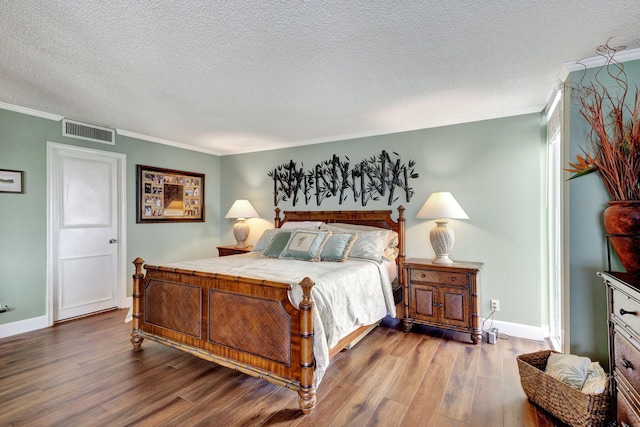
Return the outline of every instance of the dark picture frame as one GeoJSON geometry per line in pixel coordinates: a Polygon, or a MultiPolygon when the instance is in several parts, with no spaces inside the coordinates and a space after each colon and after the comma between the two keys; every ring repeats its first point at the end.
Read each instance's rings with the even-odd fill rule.
{"type": "Polygon", "coordinates": [[[136,223],[192,222],[205,222],[205,175],[201,173],[190,172],[143,165],[137,165],[137,176],[136,223]]]}
{"type": "Polygon", "coordinates": [[[24,193],[24,171],[12,170],[4,169],[0,169],[0,193],[13,193],[20,194],[24,193]]]}

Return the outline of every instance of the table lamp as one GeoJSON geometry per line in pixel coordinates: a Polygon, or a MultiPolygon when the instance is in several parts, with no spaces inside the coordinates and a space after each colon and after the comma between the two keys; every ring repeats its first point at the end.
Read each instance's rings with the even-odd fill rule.
{"type": "Polygon", "coordinates": [[[470,219],[450,192],[434,192],[429,197],[417,214],[415,218],[422,219],[436,219],[436,226],[430,232],[430,239],[432,247],[436,255],[432,262],[435,264],[450,264],[453,262],[449,257],[449,253],[455,241],[455,235],[453,230],[447,227],[448,219],[470,219]]]}
{"type": "Polygon", "coordinates": [[[233,233],[237,242],[236,247],[238,248],[242,248],[246,247],[246,240],[249,234],[249,226],[245,223],[245,219],[258,217],[260,216],[248,200],[236,200],[225,216],[225,218],[236,218],[237,220],[233,227],[233,233]]]}

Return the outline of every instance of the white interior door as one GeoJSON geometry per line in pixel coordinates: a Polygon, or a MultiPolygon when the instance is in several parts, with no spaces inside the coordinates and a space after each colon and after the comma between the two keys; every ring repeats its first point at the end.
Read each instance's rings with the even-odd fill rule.
{"type": "Polygon", "coordinates": [[[50,220],[53,258],[51,262],[53,321],[59,321],[119,306],[120,239],[119,202],[120,196],[119,169],[122,156],[96,150],[79,149],[74,147],[55,145],[48,160],[51,162],[50,177],[50,220]]]}

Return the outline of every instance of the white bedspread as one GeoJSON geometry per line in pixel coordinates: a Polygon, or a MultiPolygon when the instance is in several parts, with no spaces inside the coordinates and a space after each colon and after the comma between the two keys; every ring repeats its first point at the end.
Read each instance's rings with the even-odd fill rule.
{"type": "Polygon", "coordinates": [[[329,349],[336,345],[340,339],[359,327],[377,322],[387,315],[396,316],[391,286],[386,269],[383,265],[372,261],[349,260],[345,262],[313,262],[267,258],[257,254],[246,254],[196,260],[169,264],[168,267],[209,272],[288,283],[294,285],[289,294],[290,301],[297,307],[302,299],[302,289],[298,284],[305,276],[310,278],[316,283],[312,290],[312,299],[314,303],[314,352],[316,360],[315,383],[319,384],[329,363],[329,349]]]}

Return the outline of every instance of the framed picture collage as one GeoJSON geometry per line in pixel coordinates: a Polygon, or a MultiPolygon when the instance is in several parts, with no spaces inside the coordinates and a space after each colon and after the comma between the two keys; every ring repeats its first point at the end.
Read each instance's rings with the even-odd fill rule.
{"type": "Polygon", "coordinates": [[[204,183],[205,176],[202,174],[141,165],[137,165],[137,223],[184,222],[204,222],[204,183]]]}

